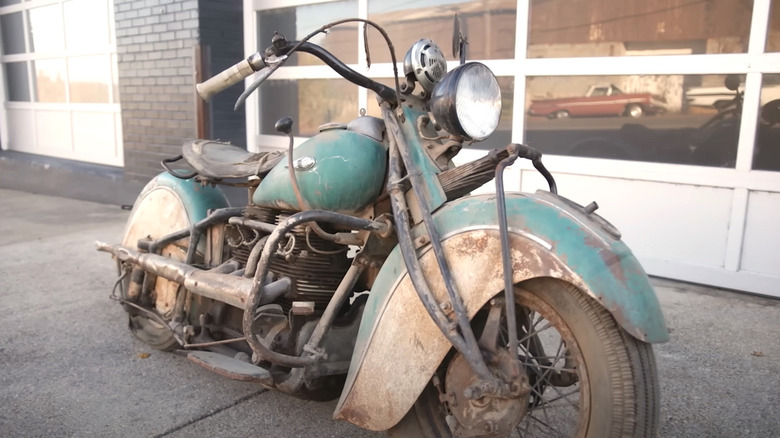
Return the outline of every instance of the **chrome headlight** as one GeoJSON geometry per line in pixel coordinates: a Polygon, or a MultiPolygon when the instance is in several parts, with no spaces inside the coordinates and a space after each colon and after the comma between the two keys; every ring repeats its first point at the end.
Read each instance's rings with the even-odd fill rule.
{"type": "Polygon", "coordinates": [[[473,62],[457,67],[444,77],[434,88],[431,99],[431,111],[440,127],[452,134],[459,135],[468,139],[478,141],[483,140],[490,136],[497,128],[502,108],[501,92],[496,77],[488,67],[481,63],[473,62]]]}

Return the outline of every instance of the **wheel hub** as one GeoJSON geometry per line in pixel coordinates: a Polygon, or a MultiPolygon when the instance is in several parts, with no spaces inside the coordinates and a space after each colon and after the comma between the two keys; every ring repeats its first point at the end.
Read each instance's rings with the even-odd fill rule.
{"type": "Polygon", "coordinates": [[[514,397],[486,396],[475,398],[467,397],[473,388],[479,385],[480,380],[473,372],[467,361],[459,353],[449,364],[445,378],[446,398],[450,413],[446,421],[455,437],[498,437],[508,435],[524,416],[528,408],[530,389],[528,377],[513,357],[505,350],[500,350],[487,363],[488,367],[499,380],[508,384],[514,397]]]}

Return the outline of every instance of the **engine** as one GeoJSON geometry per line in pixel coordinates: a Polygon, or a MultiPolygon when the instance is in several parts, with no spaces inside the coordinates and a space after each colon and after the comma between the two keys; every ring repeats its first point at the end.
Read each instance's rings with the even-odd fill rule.
{"type": "MultiPolygon", "coordinates": [[[[307,232],[306,226],[302,225],[291,230],[285,243],[277,249],[277,254],[271,260],[269,270],[273,275],[289,277],[294,282],[290,292],[276,301],[286,313],[290,310],[293,301],[309,301],[315,303],[315,313],[319,314],[324,310],[350,265],[350,261],[347,256],[348,247],[325,240],[312,231],[307,232]]],[[[259,240],[261,236],[256,235],[252,229],[238,227],[227,233],[228,243],[231,249],[230,256],[245,265],[252,248],[259,240]]],[[[277,224],[294,213],[253,206],[247,214],[253,219],[277,224]]]]}

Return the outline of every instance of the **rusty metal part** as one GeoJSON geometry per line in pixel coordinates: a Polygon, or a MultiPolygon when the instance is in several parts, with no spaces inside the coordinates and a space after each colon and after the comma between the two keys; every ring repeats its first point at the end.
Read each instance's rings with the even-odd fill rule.
{"type": "Polygon", "coordinates": [[[257,220],[245,217],[240,217],[231,217],[228,221],[229,224],[234,225],[240,225],[244,226],[263,232],[271,234],[275,230],[276,226],[273,224],[271,224],[257,220]]]}
{"type": "Polygon", "coordinates": [[[504,278],[504,286],[507,330],[509,351],[517,351],[518,342],[517,337],[517,331],[512,273],[513,269],[510,256],[509,237],[507,221],[506,200],[503,183],[503,173],[506,167],[510,166],[518,158],[520,151],[514,144],[506,148],[509,153],[508,157],[502,160],[498,165],[495,172],[496,190],[497,217],[499,222],[499,231],[501,242],[501,256],[504,278]]]}
{"type": "Polygon", "coordinates": [[[217,353],[202,351],[188,353],[187,359],[211,371],[234,380],[244,381],[268,385],[272,384],[272,377],[270,373],[263,368],[217,353]]]}
{"type": "MultiPolygon", "coordinates": [[[[111,253],[121,261],[139,266],[147,272],[182,285],[193,293],[224,302],[236,307],[244,309],[247,305],[249,293],[252,287],[252,280],[237,276],[217,273],[201,270],[187,264],[154,254],[140,253],[119,245],[112,245],[102,242],[96,242],[97,250],[111,253]]],[[[291,280],[285,277],[264,286],[263,291],[263,296],[278,296],[284,293],[290,288],[291,280]]]]}
{"type": "MultiPolygon", "coordinates": [[[[287,241],[291,244],[288,248],[289,256],[285,258],[275,257],[271,259],[269,269],[271,273],[292,278],[294,285],[293,291],[281,298],[279,302],[287,313],[290,309],[293,301],[311,301],[316,303],[316,310],[321,313],[326,307],[350,266],[350,262],[345,251],[335,251],[347,248],[321,238],[315,235],[306,236],[306,223],[291,229],[287,235],[295,237],[287,241]],[[320,252],[335,252],[332,254],[324,254],[320,252]]],[[[288,217],[287,213],[283,213],[278,216],[278,222],[282,222],[288,217]]]]}
{"type": "MultiPolygon", "coordinates": [[[[370,430],[387,430],[396,424],[408,411],[453,346],[430,317],[407,273],[401,274],[387,298],[368,307],[364,319],[380,315],[369,332],[360,334],[367,339],[359,339],[360,348],[355,351],[352,361],[358,372],[349,376],[334,416],[370,430]],[[375,387],[389,381],[394,382],[393,391],[382,397],[376,397],[375,387]]],[[[494,225],[486,228],[466,229],[445,237],[443,245],[470,318],[487,303],[503,291],[503,269],[497,261],[500,257],[500,238],[494,225]]],[[[511,254],[514,269],[512,281],[516,284],[528,279],[542,276],[556,278],[575,285],[583,290],[587,288],[580,278],[561,260],[549,254],[549,250],[537,240],[510,229],[511,254]]],[[[436,272],[436,263],[429,249],[424,248],[420,256],[420,264],[426,273],[436,272]]],[[[446,295],[441,278],[431,274],[431,291],[438,300],[444,300],[446,295]]]]}
{"type": "Polygon", "coordinates": [[[335,292],[306,345],[303,351],[319,351],[322,346],[322,341],[327,334],[335,319],[338,312],[343,306],[352,291],[353,287],[365,268],[364,258],[358,257],[356,262],[352,264],[335,292]]]}
{"type": "Polygon", "coordinates": [[[145,274],[143,270],[139,268],[133,268],[130,277],[126,295],[125,299],[132,302],[136,302],[140,300],[141,296],[142,290],[145,274]]]}
{"type": "Polygon", "coordinates": [[[487,438],[507,436],[525,415],[528,405],[530,389],[527,376],[524,372],[512,377],[516,370],[513,364],[517,360],[503,347],[488,364],[492,372],[518,389],[516,397],[505,397],[491,396],[473,397],[468,390],[481,383],[461,354],[456,355],[448,366],[445,379],[446,397],[449,410],[455,421],[448,421],[454,435],[461,437],[482,437],[487,438]]]}
{"type": "Polygon", "coordinates": [[[204,342],[184,344],[182,348],[203,348],[221,345],[236,343],[241,342],[245,342],[245,337],[241,337],[237,338],[226,339],[217,341],[204,342]]]}
{"type": "Polygon", "coordinates": [[[323,349],[323,344],[329,331],[332,326],[338,312],[343,306],[352,291],[353,287],[367,265],[366,258],[358,256],[343,279],[325,311],[317,323],[308,340],[302,348],[303,352],[301,358],[312,362],[305,368],[295,368],[284,382],[278,385],[279,389],[288,393],[295,393],[303,384],[308,375],[312,375],[318,364],[311,359],[328,359],[323,349]]]}
{"type": "Polygon", "coordinates": [[[178,240],[188,237],[190,238],[185,261],[191,264],[194,260],[200,238],[205,230],[216,224],[224,222],[232,217],[241,215],[245,212],[246,208],[242,207],[232,207],[219,209],[214,211],[202,220],[191,226],[191,228],[181,230],[151,241],[144,239],[138,241],[138,247],[150,253],[156,253],[162,248],[178,240]]]}
{"type": "Polygon", "coordinates": [[[253,330],[254,313],[261,300],[267,275],[269,271],[271,259],[275,256],[277,246],[286,235],[295,227],[301,224],[316,221],[334,223],[350,229],[385,232],[388,225],[384,222],[374,221],[327,211],[315,210],[296,213],[279,223],[267,241],[258,263],[258,268],[252,281],[252,287],[247,298],[248,305],[245,310],[242,322],[242,329],[253,352],[263,359],[281,365],[293,368],[298,368],[316,363],[321,358],[314,356],[301,357],[278,353],[269,349],[263,345],[255,338],[253,330]]]}
{"type": "Polygon", "coordinates": [[[409,146],[389,104],[381,103],[382,114],[388,130],[390,145],[390,180],[388,184],[399,240],[399,246],[410,277],[426,310],[441,331],[480,377],[491,392],[498,393],[508,390],[489,371],[481,355],[463,303],[463,298],[459,293],[442,247],[441,239],[432,218],[424,191],[424,184],[422,177],[410,155],[409,146]],[[422,270],[410,235],[410,226],[404,196],[397,182],[402,179],[400,171],[401,161],[406,168],[408,177],[412,183],[412,190],[416,195],[418,207],[425,225],[438,268],[438,274],[433,275],[443,278],[443,284],[453,308],[455,321],[451,321],[442,311],[439,304],[428,286],[428,282],[433,280],[431,275],[425,275],[422,270]]]}

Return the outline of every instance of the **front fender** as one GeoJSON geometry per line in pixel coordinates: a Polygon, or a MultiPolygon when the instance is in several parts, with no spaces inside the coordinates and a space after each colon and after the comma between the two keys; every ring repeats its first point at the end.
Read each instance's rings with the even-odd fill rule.
{"type": "MultiPolygon", "coordinates": [[[[625,244],[614,236],[603,221],[551,194],[542,192],[535,194],[507,193],[506,200],[514,283],[538,277],[554,277],[573,284],[595,299],[609,311],[624,330],[644,342],[662,342],[668,340],[668,334],[657,298],[642,267],[625,244]]],[[[347,380],[334,416],[370,430],[386,430],[398,423],[413,404],[451,347],[449,343],[425,311],[411,283],[399,250],[395,248],[385,262],[371,290],[362,321],[347,380]]],[[[495,194],[460,199],[444,206],[433,215],[456,286],[471,317],[504,288],[495,194]]],[[[421,251],[421,264],[434,294],[440,301],[446,294],[433,254],[427,247],[421,251]]],[[[419,226],[412,230],[413,238],[423,234],[424,229],[419,226]]]]}

